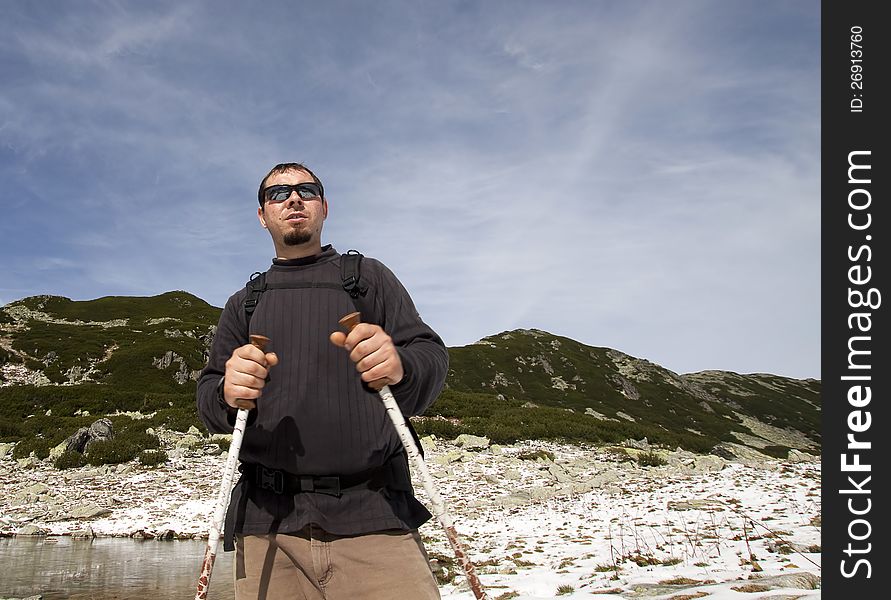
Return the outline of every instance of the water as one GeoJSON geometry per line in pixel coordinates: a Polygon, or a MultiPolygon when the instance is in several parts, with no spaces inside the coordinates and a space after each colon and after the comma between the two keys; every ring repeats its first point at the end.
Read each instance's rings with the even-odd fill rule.
{"type": "MultiPolygon", "coordinates": [[[[167,598],[193,598],[207,542],[190,540],[178,541],[135,540],[127,538],[99,538],[92,540],[75,540],[68,537],[23,538],[0,538],[0,597],[23,597],[40,594],[47,600],[73,599],[86,600],[159,600],[167,598]]],[[[223,553],[221,544],[215,563],[208,598],[212,600],[234,600],[234,591],[232,565],[235,552],[223,553]]]]}

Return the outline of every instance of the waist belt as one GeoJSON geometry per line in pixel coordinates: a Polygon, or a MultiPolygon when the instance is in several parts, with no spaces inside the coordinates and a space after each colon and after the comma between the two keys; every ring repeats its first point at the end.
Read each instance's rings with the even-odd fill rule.
{"type": "Polygon", "coordinates": [[[406,482],[410,486],[410,481],[406,481],[408,474],[405,469],[399,468],[404,461],[403,455],[399,454],[381,466],[349,475],[330,475],[326,476],[300,475],[254,463],[242,463],[238,469],[242,472],[246,483],[253,487],[281,495],[293,495],[301,493],[317,493],[340,497],[343,492],[361,488],[374,489],[389,487],[396,489],[405,489],[406,482]]]}
{"type": "Polygon", "coordinates": [[[340,497],[343,493],[364,488],[375,490],[385,488],[396,491],[412,493],[412,489],[407,457],[404,452],[392,457],[382,466],[349,475],[331,475],[327,476],[299,475],[253,463],[243,463],[239,466],[242,476],[233,490],[226,516],[223,535],[225,552],[234,550],[234,534],[242,528],[237,523],[239,516],[243,520],[250,489],[267,490],[278,495],[294,495],[302,493],[317,493],[340,497]]]}

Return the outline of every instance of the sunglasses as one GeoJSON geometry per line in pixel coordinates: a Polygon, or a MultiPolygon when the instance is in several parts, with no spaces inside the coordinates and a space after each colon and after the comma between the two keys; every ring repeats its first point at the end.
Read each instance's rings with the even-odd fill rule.
{"type": "Polygon", "coordinates": [[[292,185],[283,184],[270,186],[264,189],[264,197],[267,202],[282,202],[288,199],[292,192],[296,192],[300,198],[306,200],[310,199],[321,198],[323,194],[321,186],[314,182],[309,182],[292,185]]]}

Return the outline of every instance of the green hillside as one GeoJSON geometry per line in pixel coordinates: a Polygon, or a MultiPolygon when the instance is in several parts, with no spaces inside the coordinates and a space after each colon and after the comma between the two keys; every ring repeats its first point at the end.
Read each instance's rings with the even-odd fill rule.
{"type": "MultiPolygon", "coordinates": [[[[414,419],[419,432],[450,436],[467,433],[488,435],[495,442],[542,438],[609,443],[646,437],[650,443],[707,452],[723,441],[743,444],[780,457],[793,448],[820,453],[820,383],[762,374],[748,375],[717,371],[681,375],[613,349],[589,346],[538,330],[515,330],[488,337],[474,344],[450,349],[450,369],[445,392],[424,417],[414,419]]],[[[18,456],[34,450],[39,456],[98,415],[113,415],[116,428],[144,431],[148,427],[162,425],[183,430],[199,423],[194,408],[194,392],[198,373],[205,363],[220,310],[187,292],[175,291],[152,297],[108,297],[82,302],[54,296],[29,297],[0,308],[0,441],[25,440],[15,449],[18,456]],[[122,413],[129,411],[150,416],[137,423],[122,413]]]]}
{"type": "Polygon", "coordinates": [[[517,330],[488,337],[475,344],[450,349],[449,390],[430,412],[448,417],[473,412],[477,418],[501,423],[557,421],[547,437],[558,437],[562,426],[568,432],[583,430],[582,437],[607,441],[646,437],[651,442],[706,451],[721,441],[750,444],[767,452],[783,456],[792,447],[818,451],[820,438],[820,383],[813,380],[804,381],[770,375],[745,375],[715,371],[682,375],[612,349],[587,346],[571,339],[536,330],[517,330]],[[491,408],[486,414],[479,414],[483,405],[491,408]]]}

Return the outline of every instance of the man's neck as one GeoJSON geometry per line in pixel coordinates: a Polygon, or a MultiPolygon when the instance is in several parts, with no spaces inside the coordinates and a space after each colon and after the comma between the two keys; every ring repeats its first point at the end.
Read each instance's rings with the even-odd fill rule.
{"type": "Polygon", "coordinates": [[[303,245],[289,246],[280,247],[276,248],[276,258],[283,260],[297,259],[309,257],[317,255],[321,253],[321,244],[318,242],[313,243],[311,242],[303,245]]]}

